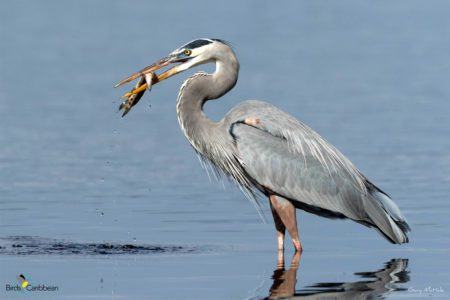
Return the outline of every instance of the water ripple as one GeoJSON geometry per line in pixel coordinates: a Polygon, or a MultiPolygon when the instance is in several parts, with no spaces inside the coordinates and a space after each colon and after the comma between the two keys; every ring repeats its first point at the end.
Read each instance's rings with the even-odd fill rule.
{"type": "Polygon", "coordinates": [[[208,247],[172,245],[129,244],[110,242],[81,242],[58,239],[53,239],[36,236],[10,236],[0,238],[0,255],[79,255],[83,256],[90,255],[127,255],[131,254],[135,255],[164,254],[179,254],[200,253],[208,247]]]}

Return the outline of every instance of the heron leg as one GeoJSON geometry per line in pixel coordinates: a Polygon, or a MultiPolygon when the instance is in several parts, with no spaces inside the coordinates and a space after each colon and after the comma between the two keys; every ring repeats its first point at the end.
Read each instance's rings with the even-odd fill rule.
{"type": "MultiPolygon", "coordinates": [[[[287,229],[293,241],[296,251],[302,252],[302,249],[298,234],[295,208],[293,204],[289,201],[281,197],[274,195],[270,195],[270,200],[271,204],[272,212],[274,216],[275,223],[278,233],[278,240],[279,250],[283,249],[283,242],[281,242],[281,249],[280,246],[280,238],[284,241],[284,229],[282,230],[283,235],[281,236],[279,228],[277,224],[276,216],[280,219],[282,224],[285,229],[287,229]]],[[[281,225],[280,229],[282,229],[281,225]]]]}
{"type": "Polygon", "coordinates": [[[270,205],[275,225],[277,231],[278,245],[278,250],[284,250],[284,244],[285,230],[286,228],[281,219],[277,211],[272,203],[272,196],[270,196],[270,201],[271,205],[270,205]]]}

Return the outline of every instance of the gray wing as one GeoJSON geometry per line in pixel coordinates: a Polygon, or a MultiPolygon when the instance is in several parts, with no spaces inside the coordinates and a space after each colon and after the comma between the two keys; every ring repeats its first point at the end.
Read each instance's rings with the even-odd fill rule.
{"type": "Polygon", "coordinates": [[[234,109],[231,113],[235,122],[229,127],[232,127],[230,133],[234,136],[240,162],[244,169],[256,182],[277,194],[287,198],[299,205],[305,204],[328,211],[354,219],[359,219],[362,210],[360,198],[360,194],[366,194],[367,190],[359,172],[342,154],[311,129],[288,114],[267,103],[256,101],[246,101],[234,109]],[[246,118],[260,121],[249,126],[245,122],[246,118]]]}
{"type": "Polygon", "coordinates": [[[311,129],[299,121],[268,103],[257,101],[246,101],[237,106],[226,116],[225,120],[229,125],[229,130],[235,142],[238,159],[243,168],[254,181],[268,191],[289,199],[296,206],[311,212],[328,217],[346,217],[370,226],[376,226],[390,240],[405,240],[406,236],[394,229],[396,221],[406,223],[398,208],[393,201],[367,180],[346,157],[324,139],[311,129]]]}

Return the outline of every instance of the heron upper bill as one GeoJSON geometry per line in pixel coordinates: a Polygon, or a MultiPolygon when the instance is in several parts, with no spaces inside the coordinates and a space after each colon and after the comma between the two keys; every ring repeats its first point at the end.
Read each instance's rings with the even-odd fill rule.
{"type": "Polygon", "coordinates": [[[166,57],[145,68],[134,74],[128,77],[122,81],[115,85],[115,87],[117,87],[123,84],[133,80],[148,73],[153,72],[171,63],[169,57],[166,57]]]}

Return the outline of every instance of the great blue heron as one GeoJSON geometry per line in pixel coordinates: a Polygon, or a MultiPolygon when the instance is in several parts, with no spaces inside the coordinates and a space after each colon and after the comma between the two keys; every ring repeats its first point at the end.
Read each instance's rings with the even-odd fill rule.
{"type": "Polygon", "coordinates": [[[408,242],[406,232],[410,230],[406,220],[392,199],[362,175],[352,163],[332,145],[310,128],[290,115],[267,103],[259,101],[245,101],[236,106],[219,122],[210,121],[203,112],[203,106],[206,101],[219,98],[233,88],[238,78],[239,63],[231,47],[223,40],[202,38],[190,42],[177,49],[164,58],[120,82],[116,87],[141,76],[142,85],[125,96],[141,93],[153,84],[200,64],[215,63],[216,69],[214,73],[197,72],[184,81],[179,92],[176,105],[179,123],[184,134],[195,150],[203,158],[234,181],[245,191],[252,195],[258,191],[269,197],[278,237],[278,249],[284,249],[284,235],[287,228],[297,251],[302,251],[297,229],[295,207],[327,218],[348,218],[377,230],[390,242],[400,244],[408,242]],[[172,63],[180,63],[158,76],[153,72],[172,63]]]}

